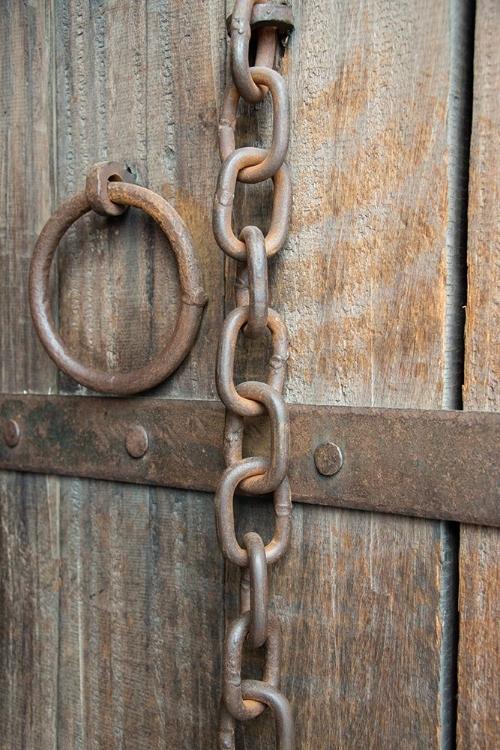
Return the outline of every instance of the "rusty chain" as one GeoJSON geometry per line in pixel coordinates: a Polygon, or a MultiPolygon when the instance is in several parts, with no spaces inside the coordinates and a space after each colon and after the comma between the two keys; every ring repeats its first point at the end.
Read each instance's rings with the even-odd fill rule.
{"type": "Polygon", "coordinates": [[[253,0],[237,0],[229,20],[232,79],[225,92],[219,127],[219,146],[222,163],[214,201],[213,222],[214,236],[224,253],[239,262],[235,286],[236,307],[226,318],[221,333],[217,356],[216,383],[219,396],[226,407],[224,454],[226,466],[215,493],[216,526],[219,544],[226,559],[240,568],[240,616],[229,624],[224,644],[221,706],[219,716],[218,745],[220,750],[235,750],[235,723],[257,717],[269,706],[275,718],[277,749],[292,750],[295,746],[293,719],[288,700],[279,690],[282,637],[279,619],[269,611],[268,566],[279,560],[289,547],[291,534],[291,494],[287,476],[289,464],[289,420],[283,392],[288,354],[288,337],[285,325],[278,313],[269,307],[267,261],[284,246],[288,233],[292,201],[290,174],[284,162],[288,150],[290,123],[287,91],[284,80],[274,67],[280,33],[289,33],[293,27],[292,11],[288,6],[253,0]],[[236,236],[231,223],[236,182],[259,183],[269,179],[273,181],[274,190],[271,223],[266,236],[257,226],[247,226],[236,236]],[[242,547],[235,536],[234,497],[237,489],[252,495],[273,494],[275,525],[273,538],[266,546],[258,533],[245,533],[242,547]],[[241,98],[252,104],[261,102],[268,93],[273,99],[273,132],[270,149],[236,148],[235,133],[238,105],[241,98]],[[249,338],[271,335],[272,351],[268,366],[267,382],[248,381],[236,386],[234,380],[234,360],[239,331],[249,338]],[[267,415],[270,421],[270,457],[243,457],[244,418],[267,415]],[[244,644],[253,649],[265,648],[265,665],[262,681],[246,680],[241,677],[244,644]],[[256,36],[255,65],[248,63],[252,32],[256,36]]]}

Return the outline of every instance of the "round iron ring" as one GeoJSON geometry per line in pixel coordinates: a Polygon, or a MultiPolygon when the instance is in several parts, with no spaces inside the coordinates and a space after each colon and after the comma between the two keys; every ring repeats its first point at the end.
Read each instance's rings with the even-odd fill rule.
{"type": "Polygon", "coordinates": [[[142,209],[154,219],[168,238],[177,260],[181,289],[181,304],[174,332],[164,349],[147,365],[125,373],[111,373],[91,368],[77,360],[62,339],[55,326],[49,290],[50,269],[58,244],[70,226],[95,205],[95,197],[89,196],[88,190],[80,192],[67,200],[55,211],[43,228],[38,238],[31,261],[29,279],[29,298],[32,317],[39,338],[50,357],[60,369],[79,383],[96,391],[119,395],[128,395],[146,390],[159,384],[178,367],[192,347],[200,325],[202,313],[207,297],[203,289],[201,271],[191,236],[184,222],[174,209],[160,196],[145,188],[123,181],[109,181],[103,187],[110,201],[121,206],[132,206],[142,209]]]}

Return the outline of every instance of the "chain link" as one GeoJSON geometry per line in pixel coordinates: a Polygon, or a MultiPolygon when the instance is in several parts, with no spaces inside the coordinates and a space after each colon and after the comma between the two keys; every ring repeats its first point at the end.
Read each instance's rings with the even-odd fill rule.
{"type": "MultiPolygon", "coordinates": [[[[217,189],[214,202],[213,219],[213,229],[215,238],[222,250],[231,257],[242,262],[246,262],[247,253],[245,243],[235,236],[232,226],[232,214],[236,183],[244,167],[259,165],[268,154],[266,150],[255,148],[246,147],[237,149],[228,156],[224,162],[219,173],[217,189]]],[[[272,177],[274,188],[273,203],[270,227],[265,238],[266,256],[270,257],[278,252],[283,247],[288,235],[292,204],[291,177],[285,164],[272,177]]]]}
{"type": "Polygon", "coordinates": [[[250,532],[244,535],[244,545],[247,551],[249,560],[248,567],[242,571],[240,587],[240,609],[242,613],[248,611],[250,612],[250,624],[248,636],[248,643],[251,648],[259,648],[266,642],[268,635],[269,612],[268,607],[268,577],[266,553],[263,541],[259,534],[250,532]]]}
{"type": "MultiPolygon", "coordinates": [[[[241,169],[238,175],[238,181],[248,183],[257,183],[273,177],[283,164],[287,153],[290,134],[290,120],[288,106],[288,96],[284,80],[280,74],[270,68],[260,67],[250,68],[250,73],[253,80],[258,83],[265,83],[271,92],[273,104],[273,133],[271,146],[264,160],[254,166],[241,169]]],[[[235,84],[231,82],[226,91],[219,128],[219,148],[222,161],[226,160],[235,150],[235,134],[236,114],[240,98],[240,94],[235,84]]]]}
{"type": "Polygon", "coordinates": [[[267,260],[283,247],[288,234],[292,202],[291,178],[285,161],[290,135],[290,122],[287,90],[282,76],[273,69],[278,42],[278,29],[285,21],[290,29],[290,8],[256,0],[236,0],[230,24],[232,79],[225,92],[219,127],[219,146],[222,162],[214,201],[213,222],[214,236],[224,253],[238,262],[235,289],[237,307],[227,316],[222,328],[217,355],[216,383],[219,396],[226,407],[224,454],[226,465],[215,494],[216,527],[220,547],[227,560],[240,568],[240,615],[228,625],[224,643],[222,693],[219,717],[218,750],[235,750],[235,721],[246,721],[259,715],[268,706],[275,716],[277,750],[294,750],[295,738],[292,713],[287,699],[279,690],[282,637],[279,621],[268,609],[268,567],[281,558],[289,547],[291,535],[291,494],[287,475],[289,467],[289,421],[283,393],[288,355],[288,337],[285,325],[278,313],[269,307],[267,260]],[[245,226],[237,238],[231,225],[236,182],[257,183],[272,178],[274,189],[271,222],[266,237],[257,226],[245,226]],[[238,107],[241,98],[252,104],[262,101],[268,92],[273,99],[273,132],[270,149],[236,148],[235,135],[238,107]],[[248,531],[240,547],[235,530],[234,497],[237,490],[253,495],[273,494],[275,525],[272,540],[266,545],[259,534],[248,531]],[[251,339],[270,334],[272,350],[265,382],[248,381],[236,386],[234,380],[235,349],[240,331],[251,339]],[[270,456],[243,457],[244,418],[267,415],[270,422],[270,456]],[[265,648],[265,664],[262,680],[242,680],[242,658],[245,643],[251,649],[265,648]],[[256,43],[255,66],[249,64],[252,14],[268,19],[255,30],[256,43]]]}
{"type": "MultiPolygon", "coordinates": [[[[267,328],[268,308],[268,271],[264,237],[260,229],[254,226],[247,226],[242,231],[240,235],[247,249],[247,263],[243,267],[247,281],[248,311],[248,322],[244,329],[245,335],[250,338],[257,338],[265,333],[267,328]]],[[[244,287],[239,286],[239,294],[244,287]]],[[[239,275],[240,282],[243,276],[239,275]]]]}
{"type": "MultiPolygon", "coordinates": [[[[265,407],[260,404],[239,395],[234,384],[234,364],[236,343],[239,332],[249,320],[249,306],[237,306],[225,319],[219,341],[216,370],[216,383],[219,397],[228,409],[241,416],[259,416],[265,414],[265,407]]],[[[280,316],[272,309],[268,307],[267,328],[271,331],[272,355],[268,364],[267,384],[281,394],[286,376],[286,364],[288,357],[288,337],[285,325],[280,316]]]]}

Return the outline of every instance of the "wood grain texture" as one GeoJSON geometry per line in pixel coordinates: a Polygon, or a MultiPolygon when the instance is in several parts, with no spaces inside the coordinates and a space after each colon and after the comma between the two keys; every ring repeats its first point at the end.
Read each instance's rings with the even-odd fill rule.
{"type": "Polygon", "coordinates": [[[500,109],[499,92],[500,54],[494,33],[500,20],[500,6],[493,0],[480,0],[477,4],[474,61],[474,91],[470,165],[468,261],[468,285],[464,400],[468,409],[500,411],[500,232],[498,228],[498,207],[500,200],[500,109]]]}
{"type": "Polygon", "coordinates": [[[38,234],[53,209],[52,91],[50,83],[53,61],[52,57],[50,3],[28,4],[8,2],[2,10],[0,21],[1,44],[0,61],[2,116],[0,120],[2,151],[0,171],[2,198],[0,209],[0,299],[2,308],[0,378],[3,392],[45,392],[53,387],[56,369],[44,353],[33,328],[27,301],[27,277],[32,250],[38,234]]]}
{"type": "MultiPolygon", "coordinates": [[[[291,91],[292,135],[289,158],[294,186],[294,210],[289,243],[271,263],[272,304],[284,316],[290,331],[291,353],[287,397],[288,401],[390,407],[442,408],[443,402],[445,331],[449,167],[447,122],[451,53],[449,5],[430,1],[420,5],[383,2],[294,3],[296,28],[281,66],[291,91]]],[[[301,747],[350,748],[444,748],[440,723],[446,720],[442,688],[447,656],[442,649],[450,538],[444,525],[374,515],[295,506],[294,511],[294,547],[273,576],[272,598],[284,624],[284,690],[291,698],[301,747]]],[[[269,186],[244,188],[237,207],[239,222],[268,219],[269,186]]],[[[273,728],[266,717],[239,728],[242,748],[272,747],[273,728]]],[[[263,349],[247,343],[240,354],[238,377],[262,375],[263,349]]],[[[257,130],[252,110],[241,130],[247,142],[268,138],[268,110],[261,108],[257,130]]],[[[240,506],[241,529],[270,528],[259,521],[264,512],[259,501],[240,506]]],[[[229,570],[228,592],[235,597],[238,574],[229,570]]]]}
{"type": "MultiPolygon", "coordinates": [[[[125,163],[137,177],[137,181],[168,199],[181,215],[194,237],[209,298],[196,344],[177,373],[156,390],[159,394],[213,396],[216,341],[223,313],[218,301],[222,287],[223,264],[211,232],[211,209],[218,162],[216,143],[219,100],[222,94],[225,32],[223,10],[221,3],[177,2],[123,3],[62,0],[56,4],[58,143],[57,184],[61,201],[84,186],[87,169],[95,162],[110,159],[125,163]]],[[[62,335],[78,356],[99,368],[129,370],[145,363],[164,346],[174,327],[179,301],[177,270],[168,242],[150,218],[133,209],[115,221],[90,215],[70,232],[60,254],[60,314],[62,335]]],[[[64,390],[81,390],[64,379],[64,390]]]]}
{"type": "MultiPolygon", "coordinates": [[[[449,4],[426,1],[420,6],[385,1],[331,4],[294,1],[297,29],[282,65],[290,85],[293,125],[290,164],[295,185],[295,208],[290,242],[271,267],[272,301],[291,327],[292,353],[287,399],[297,402],[439,408],[442,404],[445,340],[447,195],[449,184],[446,123],[450,65],[449,4]]],[[[8,476],[2,509],[2,600],[9,615],[0,628],[2,667],[9,676],[1,689],[6,748],[178,748],[193,750],[214,746],[223,609],[223,566],[214,535],[212,503],[206,496],[69,479],[45,489],[44,480],[8,476]]],[[[12,2],[2,22],[2,58],[16,91],[6,118],[22,160],[7,174],[19,197],[8,219],[19,253],[7,248],[9,293],[1,295],[3,354],[21,340],[27,358],[5,368],[5,388],[54,389],[54,371],[34,339],[23,289],[28,256],[37,233],[52,207],[83,186],[87,167],[103,158],[124,161],[143,183],[170,199],[187,222],[200,253],[210,300],[195,349],[176,375],[156,391],[161,395],[212,398],[215,349],[224,311],[223,260],[210,232],[211,206],[219,163],[216,150],[217,116],[225,70],[224,2],[56,0],[46,6],[12,2]],[[35,215],[22,192],[31,147],[38,156],[40,179],[30,187],[38,207],[35,215]],[[50,49],[55,72],[53,100],[47,99],[49,68],[46,52],[50,49]],[[19,288],[19,304],[10,311],[11,287],[19,288]]],[[[440,748],[443,583],[448,545],[442,525],[317,507],[297,508],[292,552],[272,574],[273,605],[284,621],[284,691],[291,696],[301,747],[440,748]]],[[[116,222],[89,217],[67,235],[58,256],[61,333],[79,356],[103,368],[132,368],[157,350],[173,326],[177,300],[176,274],[168,244],[147,219],[132,211],[116,222]]],[[[241,188],[236,205],[242,219],[266,220],[270,186],[241,188]]],[[[240,728],[240,745],[248,750],[272,747],[268,717],[240,728]]],[[[240,528],[269,529],[268,508],[253,500],[239,505],[240,528]]],[[[252,109],[239,134],[249,142],[268,142],[270,117],[266,103],[254,128],[252,109]]],[[[244,346],[238,363],[240,377],[262,376],[262,346],[244,346]]],[[[226,583],[230,616],[235,588],[234,570],[226,583]]],[[[61,379],[61,392],[82,392],[74,383],[61,379]]]]}
{"type": "Polygon", "coordinates": [[[215,747],[216,715],[218,701],[222,623],[223,562],[212,554],[217,545],[214,522],[206,495],[159,489],[146,489],[94,481],[64,481],[61,496],[61,553],[62,561],[59,723],[58,728],[59,747],[99,750],[103,748],[190,748],[215,747]]]}
{"type": "MultiPolygon", "coordinates": [[[[36,237],[52,208],[52,114],[51,81],[52,55],[50,2],[28,3],[9,2],[3,4],[0,16],[0,96],[1,100],[0,139],[2,146],[0,220],[0,389],[4,392],[50,392],[55,386],[55,370],[35,338],[27,303],[27,274],[30,256],[36,237]]],[[[28,748],[55,748],[57,733],[57,659],[59,587],[58,520],[59,480],[42,476],[1,472],[0,478],[0,747],[4,750],[24,750],[28,748]]]]}
{"type": "MultiPolygon", "coordinates": [[[[206,495],[64,479],[61,486],[62,591],[59,743],[67,748],[198,748],[215,746],[223,614],[223,564],[217,548],[212,506],[206,495]]],[[[219,3],[57,2],[58,96],[58,184],[61,200],[83,185],[87,168],[95,161],[110,159],[125,162],[140,182],[169,200],[188,225],[199,253],[209,302],[194,349],[177,372],[155,391],[159,395],[213,397],[216,341],[222,318],[223,263],[211,234],[211,208],[218,163],[216,148],[218,102],[222,91],[225,35],[223,9],[219,3]]],[[[99,367],[126,370],[136,367],[160,349],[173,328],[179,300],[176,269],[168,242],[147,217],[130,210],[126,216],[110,221],[92,216],[70,233],[59,256],[60,330],[77,355],[99,367]]],[[[60,385],[65,392],[82,390],[65,378],[60,385]]]]}
{"type": "Polygon", "coordinates": [[[462,750],[480,750],[498,747],[500,743],[500,690],[498,684],[500,661],[500,642],[499,633],[500,611],[500,536],[497,529],[482,527],[462,526],[460,537],[460,594],[459,598],[460,626],[458,673],[459,686],[458,701],[458,747],[462,750]]]}
{"type": "MultiPolygon", "coordinates": [[[[500,23],[500,6],[493,0],[480,0],[476,6],[476,23],[474,61],[474,99],[470,167],[469,206],[468,275],[464,408],[500,412],[500,232],[498,224],[498,209],[500,198],[500,54],[495,33],[500,23]]],[[[460,629],[458,674],[459,682],[458,744],[463,750],[492,748],[500,746],[500,690],[498,682],[500,667],[500,535],[497,530],[462,526],[460,537],[460,629]]]]}
{"type": "MultiPolygon", "coordinates": [[[[403,748],[440,747],[437,697],[439,693],[439,659],[438,614],[440,606],[440,577],[442,546],[438,526],[400,517],[381,518],[375,514],[327,509],[316,506],[295,505],[293,513],[293,544],[285,559],[273,568],[270,583],[273,609],[281,619],[284,638],[282,665],[282,688],[291,701],[296,722],[298,748],[403,748]]],[[[239,538],[247,531],[257,529],[267,541],[272,520],[263,502],[245,500],[238,504],[239,538]]],[[[263,750],[272,746],[274,729],[268,715],[240,727],[241,747],[263,750]]],[[[230,572],[230,595],[228,617],[234,616],[237,575],[233,568],[230,572]]],[[[249,652],[249,674],[256,677],[260,671],[252,672],[249,652]]]]}

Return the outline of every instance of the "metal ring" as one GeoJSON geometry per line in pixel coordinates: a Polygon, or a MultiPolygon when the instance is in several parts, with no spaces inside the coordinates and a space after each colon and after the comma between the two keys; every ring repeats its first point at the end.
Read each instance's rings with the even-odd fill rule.
{"type": "MultiPolygon", "coordinates": [[[[239,545],[235,532],[234,513],[234,495],[239,484],[245,479],[259,475],[263,475],[269,466],[269,461],[263,458],[256,457],[243,460],[227,468],[221,478],[215,494],[215,505],[216,525],[219,544],[224,555],[229,561],[240,567],[249,567],[249,553],[239,545]]],[[[268,564],[273,564],[283,556],[289,546],[291,534],[291,517],[292,507],[290,485],[286,477],[273,493],[275,523],[273,539],[265,546],[266,559],[268,564]]]]}
{"type": "MultiPolygon", "coordinates": [[[[260,702],[253,700],[244,700],[242,696],[241,681],[243,646],[250,629],[250,612],[245,612],[229,624],[224,643],[222,686],[223,701],[226,707],[233,717],[239,720],[246,720],[254,718],[262,713],[265,706],[260,702]]],[[[277,688],[279,683],[279,675],[281,652],[281,628],[278,618],[270,612],[269,617],[268,635],[265,644],[266,655],[263,678],[264,682],[277,688]]]]}
{"type": "MultiPolygon", "coordinates": [[[[246,245],[235,236],[232,226],[232,209],[237,179],[240,171],[246,167],[260,164],[267,156],[268,152],[262,149],[246,147],[238,149],[229,155],[224,162],[219,173],[217,188],[214,201],[213,216],[213,230],[216,241],[224,252],[231,257],[242,262],[246,262],[246,245]]],[[[283,246],[287,237],[290,220],[292,204],[292,192],[290,174],[285,163],[272,177],[274,187],[273,206],[270,227],[265,239],[266,254],[268,258],[277,253],[283,246]]]]}
{"type": "MultiPolygon", "coordinates": [[[[282,396],[267,384],[254,381],[247,381],[237,387],[238,394],[264,404],[271,420],[270,443],[270,457],[267,470],[262,476],[248,478],[241,482],[241,490],[250,494],[265,494],[273,491],[283,480],[288,470],[289,454],[289,421],[285,403],[282,396]]],[[[242,461],[243,439],[243,418],[227,409],[225,423],[224,456],[227,467],[242,461]]]]}
{"type": "MultiPolygon", "coordinates": [[[[295,750],[295,740],[293,716],[289,702],[283,694],[275,687],[259,681],[243,680],[241,684],[241,692],[244,700],[257,701],[270,707],[275,717],[276,733],[276,750],[295,750]]],[[[235,750],[235,733],[236,721],[221,700],[219,712],[218,733],[218,750],[235,750]]]]}
{"type": "Polygon", "coordinates": [[[59,242],[65,233],[76,220],[92,209],[86,191],[76,194],[61,205],[50,218],[39,235],[31,261],[29,281],[29,295],[31,311],[36,331],[46,351],[59,368],[79,383],[100,392],[127,395],[149,389],[162,381],[178,367],[193,345],[201,320],[202,310],[207,298],[202,286],[201,272],[191,236],[185,224],[175,210],[161,197],[146,188],[124,182],[109,182],[107,187],[109,199],[114,203],[141,208],[155,220],[169,239],[178,263],[180,281],[182,292],[181,305],[173,335],[167,345],[148,365],[127,373],[108,373],[91,368],[78,361],[67,347],[55,327],[49,290],[49,280],[51,264],[59,242]]]}
{"type": "Polygon", "coordinates": [[[268,609],[268,576],[264,542],[258,533],[248,532],[244,537],[244,544],[249,556],[249,570],[248,607],[246,605],[246,592],[244,587],[244,594],[241,600],[242,605],[242,612],[249,610],[250,614],[250,623],[248,637],[248,642],[251,648],[260,648],[267,639],[269,610],[268,609]]]}
{"type": "MultiPolygon", "coordinates": [[[[271,145],[264,160],[256,166],[244,168],[238,173],[237,180],[246,183],[255,183],[263,181],[276,174],[284,162],[287,153],[290,134],[290,120],[287,93],[284,78],[272,69],[264,67],[252,67],[250,71],[252,79],[258,83],[265,83],[271,91],[273,106],[273,132],[271,145]]],[[[235,150],[235,123],[240,94],[232,81],[226,90],[219,127],[219,146],[222,162],[235,150]]]]}
{"type": "Polygon", "coordinates": [[[254,83],[250,74],[249,59],[249,49],[251,34],[251,19],[253,6],[256,0],[236,0],[231,18],[230,45],[231,70],[232,76],[241,95],[248,102],[253,104],[261,102],[267,92],[254,83]]]}
{"type": "MultiPolygon", "coordinates": [[[[234,369],[235,349],[239,331],[247,323],[249,316],[249,307],[237,307],[225,319],[219,340],[216,369],[216,383],[219,397],[228,409],[241,416],[257,416],[265,414],[265,407],[259,403],[243,397],[238,393],[234,383],[234,369]]],[[[272,336],[272,355],[270,359],[266,383],[278,393],[282,391],[286,374],[286,364],[288,357],[288,337],[286,328],[282,319],[274,310],[268,308],[267,326],[272,336]]]]}
{"type": "Polygon", "coordinates": [[[264,236],[259,228],[255,226],[246,226],[239,235],[245,243],[247,250],[248,290],[248,322],[242,332],[249,338],[257,338],[265,333],[267,328],[268,310],[268,271],[264,240],[264,236]]]}

